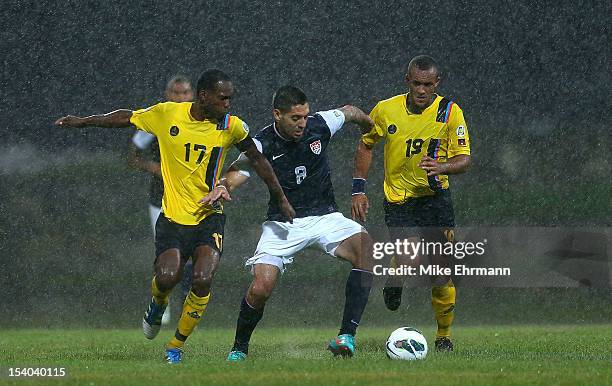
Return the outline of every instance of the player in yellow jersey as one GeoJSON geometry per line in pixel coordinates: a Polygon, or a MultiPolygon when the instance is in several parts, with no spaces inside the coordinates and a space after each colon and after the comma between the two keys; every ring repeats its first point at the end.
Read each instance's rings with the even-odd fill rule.
{"type": "MultiPolygon", "coordinates": [[[[406,239],[410,242],[427,241],[453,241],[454,214],[449,188],[448,175],[466,172],[471,163],[469,136],[462,111],[455,102],[434,93],[440,81],[439,66],[430,56],[421,55],[412,59],[408,66],[405,79],[409,92],[379,102],[369,114],[376,126],[368,133],[363,135],[356,150],[352,197],[352,217],[365,221],[369,205],[365,190],[365,183],[371,163],[373,145],[384,140],[384,167],[385,221],[392,239],[406,239]]],[[[437,351],[453,351],[453,345],[450,339],[450,328],[454,317],[455,289],[450,276],[432,277],[432,302],[438,326],[435,344],[437,351]]],[[[383,289],[385,304],[390,310],[395,310],[400,306],[403,281],[403,277],[391,276],[383,289]]],[[[430,264],[451,265],[450,257],[429,255],[430,264]]],[[[414,263],[404,257],[395,256],[396,263],[406,265],[414,263]]],[[[422,258],[417,256],[416,263],[422,258]]]]}
{"type": "MultiPolygon", "coordinates": [[[[153,231],[153,236],[155,236],[155,225],[161,211],[163,192],[163,185],[160,162],[159,145],[154,135],[141,130],[136,130],[129,145],[128,160],[128,165],[135,168],[142,170],[150,174],[150,178],[149,201],[148,210],[153,231]]],[[[164,94],[167,101],[174,102],[193,102],[194,94],[191,82],[185,75],[177,74],[172,77],[167,83],[164,94]]],[[[190,290],[191,284],[191,276],[192,268],[191,259],[184,265],[184,272],[181,284],[183,293],[182,299],[186,298],[190,290]]],[[[167,306],[162,318],[162,325],[167,325],[170,321],[170,306],[167,306]]]]}
{"type": "Polygon", "coordinates": [[[248,132],[248,126],[237,117],[228,114],[234,90],[232,82],[226,74],[218,70],[206,70],[197,82],[195,102],[178,103],[170,102],[160,103],[143,110],[117,110],[107,114],[84,117],[67,116],[57,120],[56,125],[74,127],[96,126],[101,127],[129,127],[133,125],[139,129],[154,134],[159,142],[164,190],[161,213],[156,224],[155,241],[156,249],[155,272],[152,282],[152,299],[143,319],[143,332],[148,339],[153,339],[159,332],[163,313],[167,305],[170,292],[180,280],[186,260],[191,257],[193,262],[192,287],[184,303],[182,313],[174,336],[166,347],[165,360],[169,363],[179,363],[182,359],[184,343],[198,323],[206,308],[210,297],[210,287],[222,253],[225,217],[220,206],[199,204],[198,200],[214,188],[219,177],[228,148],[233,145],[247,155],[254,169],[267,184],[271,194],[277,202],[285,219],[291,222],[295,214],[284,193],[269,163],[258,150],[248,132]]]}

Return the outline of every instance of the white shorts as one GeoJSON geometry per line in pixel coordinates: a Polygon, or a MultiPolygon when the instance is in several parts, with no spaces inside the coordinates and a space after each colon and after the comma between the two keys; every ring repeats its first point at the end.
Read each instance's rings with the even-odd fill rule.
{"type": "Polygon", "coordinates": [[[277,266],[283,272],[286,264],[292,263],[293,255],[307,247],[315,246],[334,257],[337,248],[345,239],[362,232],[367,233],[364,227],[356,222],[345,217],[339,211],[321,216],[313,216],[294,219],[293,224],[287,222],[267,221],[262,224],[262,233],[254,256],[248,259],[244,265],[251,266],[258,264],[268,264],[277,266]]]}

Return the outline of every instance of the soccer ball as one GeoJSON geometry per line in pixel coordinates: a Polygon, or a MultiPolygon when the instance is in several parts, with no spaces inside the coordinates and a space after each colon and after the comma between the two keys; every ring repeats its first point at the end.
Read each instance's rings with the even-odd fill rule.
{"type": "Polygon", "coordinates": [[[427,342],[424,336],[417,329],[410,327],[402,327],[393,331],[390,335],[386,343],[386,352],[388,358],[396,360],[410,360],[423,359],[426,357],[428,350],[427,342]]]}

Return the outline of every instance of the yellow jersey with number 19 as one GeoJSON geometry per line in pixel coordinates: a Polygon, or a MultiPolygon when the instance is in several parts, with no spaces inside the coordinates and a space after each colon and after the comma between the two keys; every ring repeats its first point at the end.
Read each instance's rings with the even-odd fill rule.
{"type": "Polygon", "coordinates": [[[173,102],[163,102],[145,109],[134,111],[130,120],[137,128],[155,135],[159,143],[164,193],[162,203],[163,214],[171,221],[184,225],[196,225],[212,213],[221,213],[222,209],[199,205],[198,200],[205,196],[214,186],[222,170],[228,147],[245,139],[248,135],[248,126],[238,117],[227,114],[223,121],[209,120],[199,121],[193,118],[190,113],[192,102],[177,103],[173,102]]]}
{"type": "Polygon", "coordinates": [[[375,124],[370,132],[362,136],[362,142],[369,147],[384,139],[384,191],[387,201],[393,203],[401,203],[412,197],[432,196],[436,190],[448,189],[448,175],[428,177],[426,171],[417,167],[423,156],[427,155],[441,162],[460,154],[470,155],[470,145],[467,127],[462,111],[459,106],[449,99],[437,95],[432,104],[419,114],[410,113],[407,108],[407,94],[402,94],[379,102],[369,114],[375,124]]]}

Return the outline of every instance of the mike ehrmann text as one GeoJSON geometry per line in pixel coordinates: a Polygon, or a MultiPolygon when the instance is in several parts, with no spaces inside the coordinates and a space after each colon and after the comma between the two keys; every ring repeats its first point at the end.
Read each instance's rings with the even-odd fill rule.
{"type": "Polygon", "coordinates": [[[401,265],[397,267],[384,267],[381,265],[375,265],[373,271],[376,276],[384,276],[388,275],[393,276],[443,276],[447,275],[466,276],[511,276],[511,269],[508,267],[469,267],[465,265],[456,265],[452,267],[445,267],[438,265],[423,265],[416,267],[415,266],[401,265]]]}

